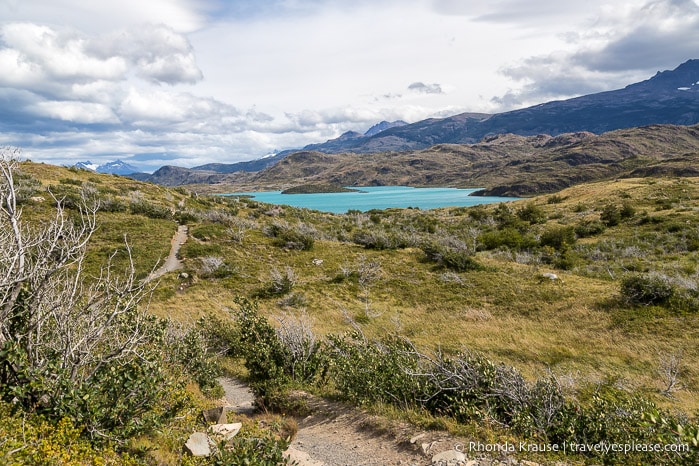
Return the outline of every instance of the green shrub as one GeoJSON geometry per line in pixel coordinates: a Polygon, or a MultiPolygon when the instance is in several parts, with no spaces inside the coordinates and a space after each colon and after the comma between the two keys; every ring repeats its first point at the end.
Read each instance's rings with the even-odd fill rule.
{"type": "Polygon", "coordinates": [[[621,220],[621,215],[619,209],[614,205],[610,204],[605,206],[600,215],[600,219],[607,227],[611,227],[615,226],[619,224],[621,220]]]}
{"type": "Polygon", "coordinates": [[[83,429],[67,418],[54,421],[35,414],[17,413],[12,405],[0,402],[0,440],[0,463],[14,466],[29,465],[96,466],[134,466],[142,463],[124,453],[118,454],[112,447],[93,445],[82,436],[83,429]]]}
{"type": "Polygon", "coordinates": [[[540,246],[548,246],[553,248],[558,251],[564,250],[573,245],[576,241],[575,231],[573,227],[569,226],[561,226],[559,227],[552,227],[546,230],[541,234],[540,241],[540,246]]]}
{"type": "Polygon", "coordinates": [[[563,197],[559,195],[552,195],[547,198],[547,203],[550,204],[559,204],[563,202],[566,198],[563,197]]]}
{"type": "Polygon", "coordinates": [[[205,395],[213,397],[219,397],[223,396],[223,390],[216,378],[222,375],[222,370],[214,352],[210,350],[208,338],[203,331],[204,326],[199,324],[186,332],[180,337],[171,342],[169,346],[169,351],[174,359],[178,362],[200,387],[205,395]]]}
{"type": "Polygon", "coordinates": [[[580,238],[584,238],[594,236],[603,233],[606,227],[601,221],[593,220],[586,220],[576,225],[574,228],[575,235],[580,238]]]}
{"type": "Polygon", "coordinates": [[[342,397],[358,404],[381,402],[395,404],[404,408],[416,405],[424,394],[421,389],[421,378],[410,375],[417,372],[418,359],[409,342],[399,337],[388,337],[380,342],[367,341],[360,332],[354,331],[340,336],[332,335],[328,337],[331,354],[331,376],[342,397]]]}
{"type": "Polygon", "coordinates": [[[146,201],[138,201],[130,203],[130,212],[135,215],[143,215],[149,218],[156,219],[171,219],[173,215],[169,208],[165,207],[146,201]]]}
{"type": "Polygon", "coordinates": [[[542,208],[532,203],[528,203],[517,211],[517,216],[522,220],[530,223],[531,224],[536,224],[545,223],[547,218],[546,214],[542,208]]]}
{"type": "Polygon", "coordinates": [[[207,464],[214,466],[248,465],[255,466],[281,466],[291,464],[284,454],[290,443],[291,438],[281,438],[267,429],[245,425],[239,434],[229,442],[218,445],[215,453],[207,464]]]}
{"type": "Polygon", "coordinates": [[[257,395],[262,397],[278,389],[290,380],[284,367],[288,357],[274,329],[265,317],[259,314],[255,303],[244,299],[238,299],[239,310],[234,314],[237,330],[240,336],[240,353],[245,359],[245,366],[248,371],[248,380],[252,389],[257,395]]]}
{"type": "Polygon", "coordinates": [[[463,243],[457,240],[450,240],[448,238],[440,242],[432,241],[425,242],[420,246],[426,257],[430,262],[435,262],[439,265],[457,272],[462,272],[476,270],[482,270],[483,266],[476,261],[473,257],[473,252],[463,243]]]}
{"type": "Polygon", "coordinates": [[[636,210],[634,206],[628,201],[624,201],[620,210],[619,209],[620,218],[623,219],[629,219],[635,216],[636,210]]]}
{"type": "Polygon", "coordinates": [[[676,292],[675,288],[666,276],[655,274],[649,274],[645,275],[631,275],[624,278],[621,282],[620,289],[622,297],[629,303],[635,305],[658,305],[667,304],[676,292]]]}
{"type": "Polygon", "coordinates": [[[519,250],[528,249],[536,246],[536,241],[531,234],[524,234],[517,229],[509,227],[497,230],[484,233],[479,236],[478,240],[486,249],[491,250],[505,247],[514,250],[519,250]]]}

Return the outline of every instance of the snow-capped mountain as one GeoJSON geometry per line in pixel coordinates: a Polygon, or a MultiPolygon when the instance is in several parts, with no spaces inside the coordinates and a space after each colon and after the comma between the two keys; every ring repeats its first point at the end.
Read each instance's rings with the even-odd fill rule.
{"type": "Polygon", "coordinates": [[[123,175],[127,175],[139,172],[138,168],[125,162],[120,160],[114,161],[99,165],[89,161],[83,162],[79,162],[74,165],[75,167],[97,172],[99,173],[123,175]]]}
{"type": "Polygon", "coordinates": [[[90,161],[86,161],[84,162],[79,162],[74,165],[74,167],[91,171],[97,171],[99,167],[99,165],[90,161]]]}

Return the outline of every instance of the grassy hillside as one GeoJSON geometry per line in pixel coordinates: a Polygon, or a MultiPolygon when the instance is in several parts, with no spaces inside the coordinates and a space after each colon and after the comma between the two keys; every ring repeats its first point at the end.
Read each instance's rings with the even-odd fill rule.
{"type": "Polygon", "coordinates": [[[549,368],[591,380],[617,377],[651,394],[658,389],[657,365],[664,354],[682,353],[686,366],[684,390],[674,400],[659,398],[661,402],[693,410],[699,407],[692,393],[699,386],[699,354],[693,342],[699,337],[698,313],[665,306],[635,306],[622,302],[620,280],[632,274],[659,273],[690,288],[696,287],[699,240],[699,180],[651,178],[581,185],[551,195],[508,204],[505,214],[495,205],[422,211],[414,209],[335,215],[282,206],[272,206],[245,199],[209,198],[196,199],[186,193],[113,176],[98,175],[33,164],[25,169],[55,191],[78,192],[78,182],[95,188],[105,199],[101,202],[123,203],[123,210],[99,212],[100,227],[90,249],[94,264],[102,263],[111,251],[123,246],[124,237],[132,245],[139,272],[144,276],[167,253],[178,215],[190,223],[190,239],[181,251],[189,278],[165,277],[150,307],[156,314],[192,323],[209,312],[222,315],[238,295],[258,299],[262,310],[269,315],[305,310],[314,322],[314,330],[323,334],[349,329],[348,316],[358,321],[370,336],[389,331],[405,334],[424,347],[440,347],[454,351],[465,345],[534,375],[549,368]],[[458,244],[483,266],[482,270],[459,272],[429,260],[424,250],[426,242],[458,244]],[[620,208],[633,206],[633,215],[607,227],[599,218],[607,206],[620,208]],[[572,229],[571,244],[541,246],[542,234],[572,229]],[[289,275],[293,284],[289,292],[266,292],[276,279],[289,275]],[[168,213],[135,214],[132,207],[144,204],[168,209],[168,213]],[[363,286],[356,275],[369,264],[375,265],[375,276],[363,286]],[[556,273],[562,280],[553,282],[541,276],[547,272],[556,273]],[[304,237],[313,243],[309,250],[298,249],[304,237]],[[535,210],[535,223],[531,222],[524,209],[535,210]]]}
{"type": "Polygon", "coordinates": [[[489,358],[516,366],[532,377],[549,369],[582,382],[612,379],[654,397],[661,403],[693,411],[699,407],[693,393],[699,386],[699,353],[695,344],[699,335],[699,314],[689,305],[631,305],[620,295],[620,282],[630,275],[656,273],[693,291],[699,276],[697,272],[699,179],[681,179],[632,179],[578,186],[550,196],[512,203],[505,209],[495,206],[443,209],[426,212],[411,209],[335,215],[239,200],[236,216],[221,223],[194,223],[191,227],[192,238],[182,251],[191,278],[184,280],[168,277],[152,309],[190,321],[208,312],[219,312],[238,296],[256,297],[267,316],[305,312],[312,318],[314,330],[323,334],[351,329],[348,317],[359,323],[368,335],[378,336],[390,331],[406,335],[423,347],[456,351],[464,346],[484,352],[489,358]],[[462,272],[431,261],[423,245],[430,242],[470,252],[483,269],[462,272]],[[683,354],[685,389],[668,398],[657,395],[662,384],[657,370],[664,355],[683,354]],[[606,226],[600,218],[607,206],[635,210],[616,225],[606,226]],[[274,230],[313,240],[309,251],[271,235],[274,230]],[[287,278],[293,285],[279,292],[269,292],[274,282],[287,278]],[[221,264],[215,271],[207,270],[206,261],[221,264]],[[556,273],[561,280],[551,281],[541,274],[556,273]],[[528,209],[537,215],[533,224],[529,220],[528,209]],[[360,284],[362,272],[372,277],[360,284]],[[556,234],[568,238],[558,243],[556,234]]]}
{"type": "Polygon", "coordinates": [[[358,328],[371,339],[391,334],[406,336],[425,352],[438,348],[452,354],[466,348],[480,353],[492,361],[516,367],[530,380],[552,373],[565,382],[571,392],[608,384],[648,397],[667,409],[693,413],[699,409],[699,292],[699,178],[633,178],[578,185],[553,194],[507,204],[432,210],[396,209],[335,215],[283,206],[273,206],[246,199],[197,196],[181,189],[173,190],[118,177],[29,163],[22,165],[27,196],[25,214],[36,219],[47,216],[52,202],[45,189],[74,202],[82,189],[100,197],[99,227],[89,249],[90,270],[95,273],[106,257],[126,239],[132,245],[138,273],[143,278],[167,252],[178,222],[188,224],[190,237],[181,251],[186,274],[168,274],[161,280],[150,303],[150,312],[192,326],[200,317],[213,316],[226,320],[238,297],[254,299],[273,325],[290,316],[306,315],[316,335],[330,335],[358,328]],[[666,368],[672,359],[680,361],[676,375],[679,383],[670,387],[666,368]]]}

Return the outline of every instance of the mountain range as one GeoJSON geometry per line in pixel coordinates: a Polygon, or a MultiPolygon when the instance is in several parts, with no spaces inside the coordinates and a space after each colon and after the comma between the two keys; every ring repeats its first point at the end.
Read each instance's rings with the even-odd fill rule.
{"type": "MultiPolygon", "coordinates": [[[[318,144],[311,144],[298,151],[286,151],[258,160],[233,164],[209,164],[191,169],[169,166],[163,167],[152,175],[138,178],[164,185],[203,184],[285,186],[318,170],[317,162],[323,159],[322,154],[342,154],[351,166],[353,154],[372,154],[373,158],[364,161],[382,160],[384,173],[412,170],[425,176],[419,181],[411,175],[404,179],[415,184],[426,185],[447,182],[442,173],[434,172],[433,163],[416,163],[407,167],[397,165],[416,152],[419,156],[415,160],[422,159],[427,149],[437,146],[430,161],[437,163],[445,152],[470,152],[492,148],[496,139],[503,148],[501,135],[516,135],[522,137],[536,137],[549,143],[560,135],[573,134],[565,140],[591,140],[593,136],[622,129],[658,125],[690,126],[699,122],[699,59],[684,62],[674,70],[659,72],[650,79],[615,90],[559,101],[554,101],[518,110],[491,115],[479,113],[465,113],[441,119],[429,119],[410,124],[403,122],[382,122],[365,133],[348,132],[335,139],[318,144]],[[291,169],[292,163],[307,164],[306,170],[291,169]],[[280,172],[284,167],[289,171],[285,176],[280,172]]],[[[476,182],[491,189],[500,184],[496,180],[474,174],[470,177],[451,180],[449,184],[464,186],[476,182]]],[[[345,179],[348,184],[370,183],[388,183],[386,175],[370,178],[362,174],[366,167],[358,166],[356,176],[345,179]]],[[[545,146],[527,143],[529,154],[525,160],[536,161],[536,153],[541,152],[545,146]]],[[[491,159],[488,154],[481,154],[479,161],[485,163],[491,159]]],[[[519,190],[519,194],[532,192],[531,187],[519,190]]],[[[573,159],[584,160],[587,156],[578,154],[573,159]]],[[[512,156],[512,162],[524,159],[512,156]]],[[[606,163],[601,158],[594,163],[606,163]]]]}
{"type": "Polygon", "coordinates": [[[137,173],[139,169],[132,165],[120,160],[106,163],[101,165],[93,163],[89,161],[75,163],[74,167],[105,174],[129,175],[137,173]]]}

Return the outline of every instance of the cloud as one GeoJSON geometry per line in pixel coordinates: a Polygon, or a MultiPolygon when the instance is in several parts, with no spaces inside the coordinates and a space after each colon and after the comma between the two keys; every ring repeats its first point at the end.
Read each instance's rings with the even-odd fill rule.
{"type": "Polygon", "coordinates": [[[441,85],[436,83],[431,84],[427,84],[420,82],[414,82],[408,86],[408,90],[415,92],[429,94],[443,94],[443,91],[441,85]]]}
{"type": "Polygon", "coordinates": [[[0,86],[27,89],[46,95],[65,97],[72,94],[74,85],[80,86],[102,81],[116,82],[126,80],[130,71],[134,69],[137,75],[151,82],[172,84],[181,83],[194,83],[203,77],[195,62],[191,45],[185,37],[162,25],[127,30],[106,36],[90,37],[72,30],[59,30],[43,25],[28,23],[12,23],[0,26],[0,63],[3,71],[0,75],[0,86]]]}
{"type": "Polygon", "coordinates": [[[98,34],[107,31],[127,28],[134,24],[166,24],[179,33],[188,33],[199,29],[205,25],[209,16],[216,10],[218,4],[225,3],[214,0],[133,0],[105,1],[95,0],[91,1],[79,0],[0,0],[0,16],[6,22],[22,22],[28,20],[37,24],[56,25],[70,25],[82,31],[98,34]]]}
{"type": "Polygon", "coordinates": [[[656,0],[648,3],[640,9],[625,11],[609,10],[598,21],[591,33],[582,36],[582,40],[588,39],[591,44],[570,56],[571,61],[578,65],[594,71],[611,72],[630,70],[647,70],[660,68],[672,68],[691,57],[696,58],[699,47],[699,6],[693,0],[656,0]]]}
{"type": "Polygon", "coordinates": [[[693,0],[654,0],[640,5],[629,4],[602,9],[597,17],[578,32],[570,31],[565,36],[566,48],[549,54],[532,56],[517,63],[501,68],[500,73],[520,84],[518,88],[509,90],[506,94],[492,99],[493,103],[506,110],[558,98],[565,98],[619,88],[631,83],[647,79],[658,71],[673,68],[690,58],[695,58],[699,47],[699,6],[693,0]]]}
{"type": "Polygon", "coordinates": [[[106,59],[117,57],[123,59],[135,68],[137,74],[141,77],[155,83],[165,83],[169,84],[186,83],[192,84],[202,79],[203,75],[197,66],[193,49],[187,38],[165,25],[149,25],[145,27],[132,28],[95,39],[88,44],[89,51],[96,55],[106,59]]]}

